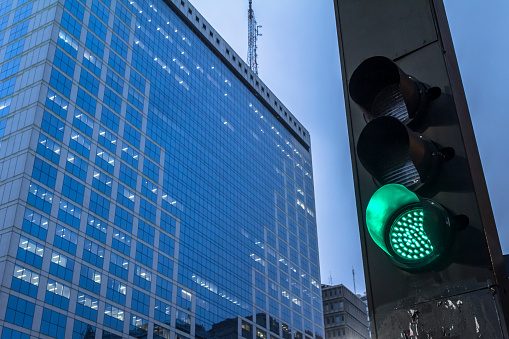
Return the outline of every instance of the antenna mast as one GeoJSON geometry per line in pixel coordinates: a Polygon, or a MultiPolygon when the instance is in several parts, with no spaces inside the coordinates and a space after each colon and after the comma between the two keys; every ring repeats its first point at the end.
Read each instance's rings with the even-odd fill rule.
{"type": "Polygon", "coordinates": [[[355,272],[353,266],[352,268],[353,282],[354,290],[354,294],[358,294],[356,292],[356,287],[355,276],[355,272]]]}
{"type": "Polygon", "coordinates": [[[248,19],[248,63],[250,67],[255,74],[258,74],[257,51],[257,40],[258,36],[262,36],[258,29],[263,27],[257,24],[252,7],[252,0],[249,0],[248,19]]]}

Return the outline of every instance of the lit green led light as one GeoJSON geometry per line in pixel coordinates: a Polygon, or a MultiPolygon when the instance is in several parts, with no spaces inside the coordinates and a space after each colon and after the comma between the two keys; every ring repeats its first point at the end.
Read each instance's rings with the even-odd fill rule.
{"type": "Polygon", "coordinates": [[[371,238],[391,259],[399,267],[410,270],[425,268],[437,260],[443,253],[450,239],[450,224],[447,213],[439,204],[426,199],[421,199],[413,192],[402,185],[396,184],[389,184],[381,187],[374,193],[369,202],[366,211],[366,225],[371,238]]]}
{"type": "Polygon", "coordinates": [[[424,260],[433,255],[433,247],[423,228],[423,209],[416,207],[401,214],[394,220],[389,231],[389,243],[395,254],[405,260],[416,261],[424,260]]]}

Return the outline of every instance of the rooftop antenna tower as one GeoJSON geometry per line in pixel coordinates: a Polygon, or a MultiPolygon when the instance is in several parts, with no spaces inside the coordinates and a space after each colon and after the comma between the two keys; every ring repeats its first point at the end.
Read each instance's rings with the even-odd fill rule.
{"type": "Polygon", "coordinates": [[[353,284],[354,290],[354,294],[358,294],[356,292],[356,288],[355,273],[353,266],[352,268],[353,284]]]}
{"type": "Polygon", "coordinates": [[[329,285],[332,286],[333,282],[332,274],[330,270],[329,283],[329,285]]]}
{"type": "Polygon", "coordinates": [[[258,74],[257,51],[257,42],[258,36],[262,36],[259,30],[262,26],[257,24],[252,7],[252,0],[249,0],[248,19],[248,63],[250,67],[255,74],[258,74]]]}

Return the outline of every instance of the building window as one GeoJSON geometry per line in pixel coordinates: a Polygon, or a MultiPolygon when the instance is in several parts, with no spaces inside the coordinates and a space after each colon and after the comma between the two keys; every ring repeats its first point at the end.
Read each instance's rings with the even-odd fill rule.
{"type": "Polygon", "coordinates": [[[75,58],[77,57],[78,44],[77,41],[64,31],[60,30],[59,32],[58,45],[61,47],[72,56],[75,58]]]}
{"type": "Polygon", "coordinates": [[[91,146],[91,141],[75,130],[73,128],[71,131],[71,139],[69,144],[70,148],[74,150],[87,159],[89,158],[91,146]]]}
{"type": "Polygon", "coordinates": [[[51,259],[50,268],[50,273],[56,276],[69,282],[72,282],[74,266],[74,260],[67,257],[57,252],[53,251],[51,259]]]}
{"type": "Polygon", "coordinates": [[[138,242],[136,248],[136,260],[141,263],[149,267],[152,267],[153,254],[153,250],[149,247],[140,242],[138,242]]]}
{"type": "Polygon", "coordinates": [[[22,226],[22,230],[44,241],[46,240],[48,225],[49,222],[48,219],[37,213],[28,208],[26,208],[22,226]]]}
{"type": "Polygon", "coordinates": [[[172,284],[168,281],[158,276],[157,278],[156,289],[156,295],[168,301],[171,301],[172,293],[172,284]]]}
{"type": "Polygon", "coordinates": [[[50,85],[66,97],[69,98],[71,90],[72,85],[72,81],[69,79],[64,75],[57,70],[58,69],[53,68],[52,71],[50,79],[50,85]]]}
{"type": "Polygon", "coordinates": [[[45,109],[41,126],[42,130],[46,132],[50,135],[61,141],[62,141],[65,128],[65,124],[59,119],[47,111],[45,109]]]}
{"type": "Polygon", "coordinates": [[[82,265],[80,275],[79,286],[95,293],[98,294],[100,293],[101,279],[101,273],[85,265],[82,265]]]}
{"type": "Polygon", "coordinates": [[[90,320],[94,322],[97,320],[98,308],[98,303],[99,303],[98,299],[81,292],[78,292],[77,299],[76,310],[76,314],[80,316],[90,320]]]}
{"type": "Polygon", "coordinates": [[[117,193],[117,201],[124,206],[129,209],[133,211],[134,209],[135,197],[135,193],[132,191],[123,186],[123,185],[119,184],[118,186],[117,193]]]}
{"type": "Polygon", "coordinates": [[[62,27],[68,31],[75,37],[79,40],[81,31],[81,24],[75,19],[66,11],[64,11],[63,14],[61,23],[62,27]]]}
{"type": "Polygon", "coordinates": [[[109,304],[105,304],[104,319],[104,325],[106,326],[114,329],[121,332],[123,331],[124,313],[125,312],[121,309],[109,304]]]}
{"type": "Polygon", "coordinates": [[[119,116],[104,106],[103,106],[102,110],[101,119],[101,123],[105,124],[106,126],[116,133],[118,132],[119,124],[119,120],[120,122],[119,116]]]}
{"type": "Polygon", "coordinates": [[[114,228],[113,233],[112,248],[116,249],[124,254],[129,256],[130,254],[130,249],[131,239],[129,236],[122,232],[114,228]]]}
{"type": "Polygon", "coordinates": [[[100,144],[107,148],[108,150],[114,154],[115,154],[116,150],[117,141],[117,137],[112,133],[108,130],[100,126],[99,131],[99,136],[98,140],[100,144]]]}
{"type": "MultiPolygon", "coordinates": [[[[131,319],[130,323],[129,334],[131,337],[140,338],[147,338],[148,322],[147,320],[135,315],[131,315],[131,319]]],[[[134,302],[134,298],[133,296],[133,300],[134,302]]]]}
{"type": "Polygon", "coordinates": [[[62,190],[62,194],[66,197],[70,199],[80,205],[84,204],[83,203],[83,199],[85,188],[85,186],[77,181],[66,175],[64,177],[62,190]]]}
{"type": "Polygon", "coordinates": [[[121,227],[125,230],[130,233],[132,232],[133,216],[133,215],[122,208],[118,206],[116,206],[115,217],[115,221],[114,219],[115,224],[121,227]]]}
{"type": "Polygon", "coordinates": [[[138,168],[138,165],[139,153],[127,144],[123,142],[122,155],[122,159],[135,168],[138,168]]]}
{"type": "Polygon", "coordinates": [[[111,300],[123,305],[125,305],[127,289],[127,286],[123,283],[110,277],[108,280],[107,291],[106,297],[111,300]]]}
{"type": "Polygon", "coordinates": [[[11,284],[11,289],[36,299],[37,295],[40,275],[36,273],[29,270],[21,266],[15,265],[13,277],[11,284]]]}
{"type": "Polygon", "coordinates": [[[144,198],[140,199],[140,215],[149,221],[153,223],[157,222],[156,221],[156,206],[143,199],[144,198]]]}
{"type": "Polygon", "coordinates": [[[150,296],[138,290],[133,288],[132,297],[132,302],[131,306],[134,311],[141,313],[147,316],[149,315],[150,296]]]}
{"type": "Polygon", "coordinates": [[[166,324],[170,324],[171,320],[171,307],[167,304],[161,301],[156,299],[155,302],[155,307],[154,318],[159,321],[166,324]]]}
{"type": "Polygon", "coordinates": [[[78,234],[64,227],[57,224],[55,236],[54,241],[54,246],[55,246],[75,256],[77,246],[78,234]]]}
{"type": "Polygon", "coordinates": [[[86,114],[77,109],[75,109],[75,111],[73,121],[73,126],[74,126],[90,137],[92,136],[94,126],[94,122],[93,119],[86,114]]]}
{"type": "Polygon", "coordinates": [[[94,338],[95,338],[95,334],[96,330],[95,326],[82,322],[78,320],[74,320],[73,335],[73,339],[94,338]]]}
{"type": "MultiPolygon", "coordinates": [[[[138,226],[138,238],[152,245],[154,244],[154,235],[155,231],[154,227],[153,227],[147,223],[141,220],[140,219],[138,226]]],[[[165,249],[161,248],[159,249],[165,253],[165,249]]]]}
{"type": "Polygon", "coordinates": [[[101,192],[108,196],[112,195],[111,194],[112,184],[112,178],[108,176],[99,170],[98,169],[94,169],[92,184],[92,186],[101,192]]]}
{"type": "Polygon", "coordinates": [[[89,215],[87,219],[87,225],[86,234],[104,243],[105,243],[106,240],[107,224],[103,221],[98,218],[93,216],[94,215],[89,215]]]}
{"type": "Polygon", "coordinates": [[[4,327],[2,331],[2,339],[16,338],[23,339],[30,339],[30,335],[5,327],[4,327]]]}
{"type": "MultiPolygon", "coordinates": [[[[58,165],[60,157],[61,147],[58,143],[55,142],[47,136],[40,132],[36,151],[47,159],[54,163],[58,165]]],[[[52,186],[48,185],[54,189],[54,183],[52,186]]]]}
{"type": "Polygon", "coordinates": [[[62,284],[51,279],[49,279],[47,284],[47,288],[45,298],[45,302],[54,306],[62,309],[66,311],[68,310],[70,294],[70,288],[62,284]]]}
{"type": "Polygon", "coordinates": [[[27,203],[35,207],[48,214],[52,213],[51,212],[51,208],[53,199],[53,193],[52,193],[43,187],[31,182],[29,188],[29,193],[27,199],[27,203]]]}
{"type": "Polygon", "coordinates": [[[17,259],[29,264],[40,269],[42,266],[42,259],[44,251],[44,247],[36,242],[22,236],[21,235],[19,243],[17,254],[17,259]]]}
{"type": "Polygon", "coordinates": [[[112,252],[111,255],[110,259],[109,272],[125,280],[127,280],[128,276],[128,272],[129,264],[128,260],[119,255],[116,254],[112,252]]]}
{"type": "Polygon", "coordinates": [[[175,325],[177,329],[187,333],[191,333],[190,332],[191,319],[189,314],[180,310],[177,310],[176,315],[176,323],[175,325]]]}
{"type": "Polygon", "coordinates": [[[94,242],[91,241],[85,238],[85,242],[83,252],[83,260],[84,260],[100,268],[104,267],[103,266],[104,251],[104,247],[100,246],[94,242]]]}
{"type": "Polygon", "coordinates": [[[182,288],[178,288],[177,299],[177,305],[181,307],[190,311],[191,311],[192,299],[192,294],[188,291],[182,288]]]}
{"type": "Polygon", "coordinates": [[[70,152],[69,152],[67,156],[66,168],[64,169],[70,173],[74,175],[83,181],[85,181],[87,173],[88,163],[84,160],[70,152]]]}
{"type": "Polygon", "coordinates": [[[135,285],[140,287],[148,291],[150,291],[151,287],[152,275],[150,271],[140,266],[136,265],[135,266],[135,274],[133,282],[135,285]]]}
{"type": "Polygon", "coordinates": [[[110,206],[110,201],[94,191],[91,192],[90,200],[89,209],[96,214],[105,219],[108,219],[110,206]]]}
{"type": "MultiPolygon", "coordinates": [[[[142,193],[145,197],[149,198],[152,202],[157,203],[157,186],[154,184],[149,180],[143,177],[142,184],[142,193]]],[[[144,161],[145,166],[148,163],[152,163],[146,159],[144,161]]],[[[144,169],[146,168],[144,165],[144,169]]],[[[144,170],[144,174],[146,174],[145,172],[144,170]]]]}
{"type": "Polygon", "coordinates": [[[60,202],[58,214],[58,219],[75,228],[79,229],[80,222],[81,216],[81,209],[65,200],[61,199],[60,202]]]}
{"type": "MultiPolygon", "coordinates": [[[[97,104],[97,100],[81,88],[79,88],[76,100],[76,105],[83,109],[86,112],[92,116],[95,116],[95,113],[97,104]]],[[[96,75],[100,76],[100,69],[101,63],[93,56],[87,51],[85,51],[83,61],[84,65],[88,68],[96,72],[96,75]]]]}
{"type": "MultiPolygon", "coordinates": [[[[159,168],[156,164],[145,158],[144,160],[144,164],[143,173],[155,182],[157,183],[159,180],[159,168]]],[[[150,199],[155,202],[157,201],[154,199],[150,199]]]]}
{"type": "MultiPolygon", "coordinates": [[[[127,103],[126,118],[126,119],[136,127],[141,130],[142,128],[142,115],[132,106],[128,104],[127,103]]],[[[145,152],[147,155],[147,142],[151,142],[147,139],[145,146],[145,152]]],[[[133,72],[133,70],[131,70],[131,75],[133,72]]]]}
{"type": "Polygon", "coordinates": [[[114,156],[113,156],[101,148],[99,146],[97,149],[95,163],[103,169],[109,173],[112,174],[114,173],[115,160],[114,156]]]}
{"type": "Polygon", "coordinates": [[[123,163],[121,163],[120,166],[120,171],[119,180],[124,183],[126,184],[133,189],[136,189],[137,179],[137,175],[136,171],[131,168],[123,163]]]}
{"type": "Polygon", "coordinates": [[[12,295],[9,295],[5,317],[5,321],[31,330],[35,308],[35,304],[22,299],[12,295]]]}

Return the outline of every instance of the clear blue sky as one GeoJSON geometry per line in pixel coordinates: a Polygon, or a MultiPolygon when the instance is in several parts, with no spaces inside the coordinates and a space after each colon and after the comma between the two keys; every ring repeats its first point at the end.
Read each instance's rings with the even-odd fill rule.
{"type": "MultiPolygon", "coordinates": [[[[352,266],[356,273],[357,292],[362,293],[365,289],[347,131],[333,4],[333,0],[252,0],[255,14],[263,36],[259,38],[259,76],[309,131],[311,136],[322,283],[328,283],[330,274],[334,284],[342,283],[353,290],[352,266]]],[[[445,0],[446,8],[485,174],[504,253],[509,253],[509,209],[506,205],[509,201],[507,173],[509,169],[509,106],[507,102],[509,98],[509,38],[509,0],[445,0]]],[[[240,56],[246,60],[247,48],[247,16],[248,0],[190,0],[193,4],[240,56]]]]}

